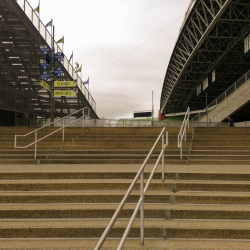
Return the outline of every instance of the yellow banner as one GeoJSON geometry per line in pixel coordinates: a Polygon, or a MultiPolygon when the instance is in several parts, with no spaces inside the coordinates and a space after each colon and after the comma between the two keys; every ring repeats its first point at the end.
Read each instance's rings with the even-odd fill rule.
{"type": "Polygon", "coordinates": [[[76,93],[72,90],[55,90],[54,93],[55,98],[56,97],[61,96],[76,96],[76,93]]]}
{"type": "Polygon", "coordinates": [[[46,89],[46,90],[50,91],[50,85],[45,82],[46,81],[41,81],[40,85],[46,89]]]}
{"type": "Polygon", "coordinates": [[[76,87],[76,84],[72,81],[55,81],[54,83],[54,87],[76,87]]]}

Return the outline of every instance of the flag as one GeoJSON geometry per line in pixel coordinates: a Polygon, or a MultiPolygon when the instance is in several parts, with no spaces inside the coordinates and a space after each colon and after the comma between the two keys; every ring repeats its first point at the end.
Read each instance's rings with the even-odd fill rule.
{"type": "Polygon", "coordinates": [[[40,6],[38,4],[38,7],[33,10],[36,11],[38,14],[39,12],[40,6]]]}
{"type": "Polygon", "coordinates": [[[83,85],[89,84],[89,77],[88,80],[85,82],[83,82],[83,85]]]}
{"type": "Polygon", "coordinates": [[[82,67],[79,67],[81,68],[77,69],[76,73],[81,72],[82,72],[82,67]]]}
{"type": "Polygon", "coordinates": [[[73,57],[73,52],[72,50],[72,55],[70,56],[69,61],[70,62],[73,57]]]}
{"type": "Polygon", "coordinates": [[[33,10],[36,11],[38,14],[40,11],[40,0],[39,1],[38,7],[37,7],[33,10]]]}
{"type": "Polygon", "coordinates": [[[46,28],[51,26],[52,27],[53,22],[53,18],[50,22],[49,21],[45,27],[46,27],[46,28]]]}
{"type": "Polygon", "coordinates": [[[57,43],[61,43],[64,44],[64,37],[63,37],[57,41],[57,43]]]}

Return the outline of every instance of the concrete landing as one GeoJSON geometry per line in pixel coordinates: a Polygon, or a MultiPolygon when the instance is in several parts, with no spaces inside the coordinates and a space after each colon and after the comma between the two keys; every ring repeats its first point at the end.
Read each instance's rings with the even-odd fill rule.
{"type": "MultiPolygon", "coordinates": [[[[2,171],[3,172],[64,172],[137,172],[142,165],[136,164],[90,164],[92,165],[84,164],[56,164],[34,165],[13,165],[9,164],[7,165],[0,165],[0,175],[2,171]]],[[[246,173],[250,173],[250,165],[169,165],[165,164],[165,172],[188,173],[246,173]]],[[[151,172],[154,165],[149,164],[145,168],[145,172],[151,172]]],[[[161,172],[161,166],[160,164],[155,172],[161,172]]]]}

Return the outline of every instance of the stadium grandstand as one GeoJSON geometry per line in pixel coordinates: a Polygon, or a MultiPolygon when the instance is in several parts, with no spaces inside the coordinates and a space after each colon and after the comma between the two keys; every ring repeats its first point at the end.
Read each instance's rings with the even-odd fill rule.
{"type": "MultiPolygon", "coordinates": [[[[55,99],[51,98],[51,92],[42,86],[40,77],[42,70],[40,66],[40,61],[46,58],[41,52],[40,45],[47,45],[52,48],[54,44],[55,53],[62,52],[59,46],[53,39],[50,33],[26,0],[0,0],[0,114],[6,118],[1,120],[0,125],[14,125],[17,115],[25,117],[32,116],[43,118],[51,118],[51,113],[53,113],[54,118],[62,117],[85,107],[90,108],[90,116],[95,119],[98,118],[96,111],[96,103],[71,64],[65,56],[63,61],[56,62],[55,67],[59,67],[63,69],[64,73],[64,77],[53,80],[61,80],[73,81],[76,85],[74,96],[55,96],[55,99]],[[52,101],[54,106],[53,111],[51,112],[51,107],[52,101]]],[[[47,84],[51,85],[50,78],[47,84]]]]}
{"type": "MultiPolygon", "coordinates": [[[[212,103],[217,97],[223,96],[225,91],[232,93],[236,89],[244,83],[250,78],[249,69],[250,71],[250,4],[249,0],[191,0],[182,25],[168,66],[163,85],[160,106],[160,113],[165,114],[179,112],[185,112],[189,106],[192,111],[204,110],[208,104],[212,103]]],[[[240,121],[250,120],[248,112],[250,96],[248,96],[240,106],[227,112],[220,119],[220,121],[224,120],[227,115],[234,115],[235,120],[240,121]]],[[[217,106],[218,102],[214,102],[214,104],[210,106],[210,110],[217,106]]],[[[242,95],[235,95],[234,100],[240,99],[242,95]]],[[[234,105],[232,100],[227,105],[234,105]]],[[[221,100],[226,99],[222,97],[221,100]]]]}

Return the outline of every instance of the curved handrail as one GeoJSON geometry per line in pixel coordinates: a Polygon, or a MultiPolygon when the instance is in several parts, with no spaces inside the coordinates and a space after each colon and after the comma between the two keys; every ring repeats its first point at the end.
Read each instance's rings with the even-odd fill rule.
{"type": "Polygon", "coordinates": [[[184,118],[180,131],[178,135],[178,148],[180,148],[180,159],[182,159],[182,144],[184,136],[185,136],[185,142],[186,140],[186,130],[187,124],[189,129],[189,122],[190,112],[190,108],[188,107],[187,111],[184,118]]]}
{"type": "Polygon", "coordinates": [[[119,214],[127,200],[135,185],[140,177],[140,198],[135,209],[128,225],[117,249],[121,250],[123,246],[131,228],[138,211],[140,207],[141,209],[141,243],[144,244],[144,197],[150,184],[157,167],[161,158],[162,158],[162,181],[164,182],[165,179],[164,176],[165,171],[164,166],[164,153],[165,149],[168,144],[168,132],[164,127],[157,139],[150,151],[141,167],[135,177],[130,186],[121,202],[108,225],[104,231],[94,250],[100,250],[109,232],[117,219],[119,214]],[[144,169],[160,138],[162,138],[162,150],[153,169],[147,182],[145,188],[143,188],[144,184],[144,169]],[[166,144],[164,144],[164,133],[166,130],[166,144]]]}
{"type": "Polygon", "coordinates": [[[30,132],[24,135],[15,135],[14,148],[25,149],[35,144],[35,160],[36,158],[36,149],[37,143],[48,137],[53,134],[63,129],[62,141],[64,142],[64,128],[67,127],[72,124],[80,120],[80,119],[84,119],[85,117],[89,116],[90,112],[90,109],[86,107],[85,108],[78,110],[56,121],[46,125],[40,128],[30,132]],[[41,138],[38,141],[37,138],[37,133],[38,131],[43,129],[44,128],[52,125],[62,120],[63,120],[63,124],[62,127],[41,138]],[[35,133],[35,138],[34,142],[33,142],[26,146],[22,147],[18,147],[17,144],[17,137],[25,137],[32,134],[35,133]],[[84,115],[80,118],[66,125],[65,124],[65,119],[73,115],[74,114],[78,113],[86,109],[87,109],[88,111],[88,115],[84,115]]]}

